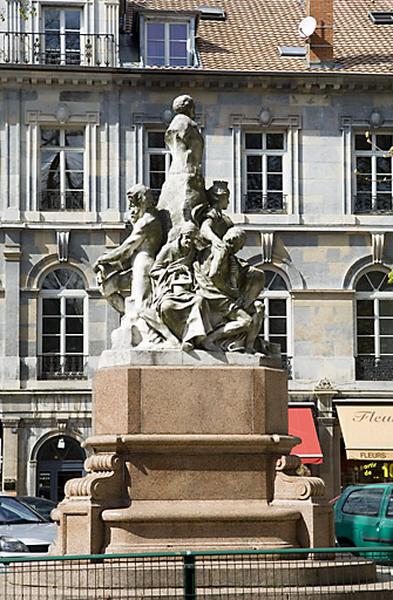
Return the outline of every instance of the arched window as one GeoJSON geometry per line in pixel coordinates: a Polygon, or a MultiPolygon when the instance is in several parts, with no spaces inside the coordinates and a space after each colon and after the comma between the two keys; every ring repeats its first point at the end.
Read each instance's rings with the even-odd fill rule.
{"type": "Polygon", "coordinates": [[[40,297],[40,325],[39,348],[39,377],[43,379],[64,378],[83,378],[85,374],[85,357],[87,353],[86,324],[87,295],[84,289],[83,279],[77,272],[66,268],[57,268],[49,273],[42,282],[40,297]]]}
{"type": "Polygon", "coordinates": [[[280,344],[283,361],[283,366],[290,370],[291,355],[290,342],[288,334],[290,330],[289,324],[290,308],[290,297],[286,282],[282,276],[277,272],[269,269],[265,269],[265,288],[262,295],[265,310],[264,314],[263,335],[264,340],[274,343],[280,344]]]}
{"type": "Polygon", "coordinates": [[[393,286],[388,283],[387,272],[380,270],[371,270],[361,276],[356,285],[356,325],[357,335],[356,378],[363,380],[392,380],[392,374],[391,368],[393,357],[393,286]]]}

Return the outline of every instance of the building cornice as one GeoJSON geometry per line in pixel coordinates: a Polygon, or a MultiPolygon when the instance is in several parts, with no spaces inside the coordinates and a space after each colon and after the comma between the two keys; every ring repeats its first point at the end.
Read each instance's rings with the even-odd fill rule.
{"type": "Polygon", "coordinates": [[[393,87],[393,77],[385,74],[367,73],[301,72],[216,71],[201,69],[156,69],[119,67],[115,68],[57,66],[55,71],[51,66],[31,65],[8,65],[0,65],[0,82],[3,87],[50,85],[82,87],[86,89],[124,86],[150,88],[164,88],[168,87],[218,89],[275,89],[288,92],[319,93],[349,92],[354,93],[391,91],[393,87]]]}

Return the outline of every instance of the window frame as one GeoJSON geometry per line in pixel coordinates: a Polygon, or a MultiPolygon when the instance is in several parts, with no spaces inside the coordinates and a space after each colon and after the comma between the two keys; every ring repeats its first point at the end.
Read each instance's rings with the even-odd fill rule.
{"type": "MultiPolygon", "coordinates": [[[[391,301],[393,304],[393,291],[380,291],[375,289],[372,291],[358,291],[357,286],[362,277],[372,272],[385,273],[385,278],[387,275],[387,271],[380,269],[368,269],[359,276],[355,284],[355,300],[356,304],[355,315],[355,357],[368,357],[378,359],[385,357],[393,357],[393,350],[391,354],[385,353],[381,353],[381,340],[384,336],[380,334],[380,322],[381,318],[380,311],[380,301],[387,300],[391,301]],[[371,337],[373,340],[374,352],[373,354],[359,353],[359,336],[363,335],[358,332],[359,327],[358,323],[363,317],[359,317],[357,305],[358,300],[365,300],[373,302],[373,316],[365,317],[366,318],[373,319],[373,333],[369,336],[364,334],[363,337],[371,337]]],[[[382,318],[386,318],[389,319],[389,315],[382,315],[382,318]]],[[[393,338],[393,332],[391,336],[387,336],[393,338]]],[[[391,319],[393,322],[393,315],[391,319]]]]}
{"type": "Polygon", "coordinates": [[[269,267],[264,267],[265,277],[267,270],[275,274],[273,275],[279,275],[283,280],[286,286],[286,290],[270,290],[269,288],[265,288],[258,299],[264,302],[264,312],[263,327],[261,333],[264,341],[275,343],[274,338],[270,339],[270,319],[274,318],[270,313],[270,301],[275,299],[284,300],[286,304],[286,313],[285,317],[286,321],[286,352],[281,354],[285,359],[290,361],[293,356],[292,316],[291,307],[292,307],[290,289],[287,279],[281,271],[273,268],[269,265],[269,267]]]}
{"type": "Polygon", "coordinates": [[[154,11],[154,14],[148,13],[140,15],[140,57],[141,67],[162,68],[168,67],[179,68],[195,67],[200,66],[195,44],[196,24],[196,13],[184,11],[177,13],[154,11]],[[164,38],[165,48],[164,65],[149,65],[148,62],[147,46],[148,42],[147,25],[150,23],[157,23],[164,24],[165,30],[165,40],[164,38]],[[187,27],[187,38],[186,42],[187,60],[187,65],[170,65],[170,52],[169,48],[170,42],[170,36],[169,34],[170,26],[174,24],[185,24],[187,27]]]}
{"type": "MultiPolygon", "coordinates": [[[[83,65],[83,39],[82,35],[84,32],[84,6],[79,4],[69,4],[71,5],[61,4],[43,3],[41,6],[41,19],[40,17],[42,36],[42,50],[45,57],[44,64],[52,64],[57,66],[72,65],[83,65]],[[59,28],[60,44],[59,48],[60,56],[60,62],[48,62],[46,59],[46,38],[47,32],[45,24],[45,14],[50,10],[60,10],[60,30],[59,28]],[[66,35],[68,31],[76,32],[78,30],[67,30],[65,26],[66,20],[65,15],[66,11],[78,11],[80,16],[79,35],[79,58],[78,62],[67,63],[66,35]]],[[[69,50],[71,54],[77,53],[69,50]]]]}
{"type": "Polygon", "coordinates": [[[65,356],[79,355],[83,357],[83,364],[85,356],[88,356],[88,346],[89,348],[88,333],[89,322],[88,315],[89,299],[83,276],[77,269],[62,266],[60,264],[55,266],[46,272],[41,279],[40,288],[38,299],[37,343],[37,356],[60,356],[60,373],[66,377],[67,373],[65,369],[65,356]],[[83,341],[83,349],[82,353],[74,352],[66,352],[66,324],[67,316],[65,307],[67,299],[76,299],[82,299],[83,305],[83,331],[82,335],[83,341]],[[43,341],[45,335],[43,331],[44,307],[44,299],[56,299],[60,300],[60,310],[58,314],[60,321],[60,331],[59,335],[60,341],[60,348],[58,353],[43,353],[43,341]],[[72,289],[68,289],[64,287],[60,289],[43,289],[42,285],[46,277],[51,273],[59,269],[63,269],[77,274],[82,280],[85,288],[81,289],[76,288],[72,289]]]}
{"type": "Polygon", "coordinates": [[[369,146],[369,149],[356,149],[356,140],[357,136],[365,135],[363,131],[353,130],[352,150],[353,162],[353,188],[354,190],[352,208],[353,214],[360,215],[376,215],[393,214],[393,157],[389,156],[391,165],[389,177],[391,182],[390,199],[390,209],[379,209],[377,205],[378,199],[378,193],[389,198],[389,193],[377,191],[378,183],[377,158],[389,158],[386,154],[389,150],[377,150],[376,138],[383,135],[392,136],[392,144],[393,142],[393,129],[388,130],[384,129],[377,129],[369,133],[372,142],[369,146]],[[358,196],[362,192],[358,192],[358,186],[357,182],[359,175],[357,171],[357,159],[363,157],[371,159],[371,171],[370,175],[371,191],[371,208],[364,210],[356,210],[356,204],[358,196]]]}
{"type": "Polygon", "coordinates": [[[62,125],[57,127],[41,125],[39,129],[39,172],[40,176],[39,191],[39,210],[51,212],[68,212],[73,213],[86,211],[86,126],[64,126],[62,125]],[[43,193],[41,177],[42,173],[42,149],[52,149],[59,152],[60,160],[59,170],[60,172],[59,208],[42,208],[42,197],[43,193]],[[66,197],[67,191],[73,191],[66,188],[66,174],[69,169],[66,169],[66,152],[82,154],[83,182],[82,190],[79,189],[74,191],[82,191],[82,208],[67,208],[66,203],[66,197]],[[59,146],[42,146],[42,139],[41,134],[44,129],[53,129],[59,131],[59,146]],[[66,131],[83,131],[83,147],[66,146],[65,139],[66,131]]]}
{"type": "Polygon", "coordinates": [[[171,153],[164,140],[164,147],[157,147],[149,146],[149,133],[163,133],[165,136],[165,128],[161,128],[157,126],[155,127],[146,127],[144,131],[143,158],[144,156],[144,175],[143,179],[146,185],[154,192],[158,192],[158,188],[153,188],[151,184],[151,177],[150,160],[151,156],[156,155],[164,156],[165,164],[165,180],[168,175],[171,162],[171,153]]]}
{"type": "Polygon", "coordinates": [[[242,196],[242,212],[247,215],[252,214],[288,214],[288,192],[287,187],[288,183],[287,179],[288,167],[288,144],[287,133],[286,129],[269,128],[257,131],[254,129],[245,128],[242,133],[242,142],[244,155],[244,159],[242,163],[242,179],[243,183],[242,196]],[[247,210],[246,206],[248,191],[248,177],[247,158],[250,156],[261,156],[262,160],[262,197],[266,197],[269,193],[267,186],[267,182],[268,172],[266,167],[267,163],[267,156],[280,156],[282,159],[282,171],[280,172],[282,177],[282,191],[278,192],[282,194],[282,209],[275,210],[263,209],[257,211],[247,210]],[[279,134],[283,135],[283,149],[268,149],[266,142],[267,136],[271,134],[279,134]],[[246,149],[246,138],[247,134],[257,134],[262,136],[262,149],[246,149]]]}

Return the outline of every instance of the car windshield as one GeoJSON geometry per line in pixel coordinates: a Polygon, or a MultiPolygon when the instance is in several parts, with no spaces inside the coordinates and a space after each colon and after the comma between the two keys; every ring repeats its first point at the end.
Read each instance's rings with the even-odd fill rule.
{"type": "Polygon", "coordinates": [[[11,497],[0,497],[0,525],[9,524],[15,524],[38,523],[44,522],[44,519],[34,511],[11,497]]]}

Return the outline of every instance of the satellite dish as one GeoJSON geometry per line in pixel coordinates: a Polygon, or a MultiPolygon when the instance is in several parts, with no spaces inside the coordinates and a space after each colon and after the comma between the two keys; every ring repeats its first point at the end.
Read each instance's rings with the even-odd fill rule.
{"type": "Polygon", "coordinates": [[[307,16],[309,17],[304,18],[299,25],[298,31],[301,38],[306,39],[310,37],[314,32],[316,28],[317,24],[317,22],[315,18],[311,16],[307,16]]]}

